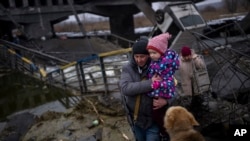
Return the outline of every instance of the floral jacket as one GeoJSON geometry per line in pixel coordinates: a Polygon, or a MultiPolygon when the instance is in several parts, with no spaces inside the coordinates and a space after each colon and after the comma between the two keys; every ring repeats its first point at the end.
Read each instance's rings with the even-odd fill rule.
{"type": "Polygon", "coordinates": [[[158,84],[157,88],[152,86],[155,89],[147,94],[152,97],[161,97],[169,99],[173,97],[174,95],[175,90],[174,75],[175,71],[178,70],[179,66],[179,55],[174,50],[168,49],[165,53],[165,54],[161,56],[161,58],[157,61],[151,61],[148,72],[148,77],[151,78],[154,74],[158,74],[162,79],[162,81],[156,81],[151,85],[156,85],[157,82],[158,84]]]}

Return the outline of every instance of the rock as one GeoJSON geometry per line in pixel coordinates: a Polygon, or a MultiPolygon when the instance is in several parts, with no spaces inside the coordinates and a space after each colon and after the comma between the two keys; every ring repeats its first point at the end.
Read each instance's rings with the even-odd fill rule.
{"type": "Polygon", "coordinates": [[[1,133],[1,140],[7,140],[5,141],[14,140],[21,140],[19,139],[23,137],[22,136],[26,134],[26,133],[29,129],[35,122],[35,117],[34,115],[27,112],[24,113],[15,115],[8,117],[8,122],[5,127],[3,131],[1,133]]]}

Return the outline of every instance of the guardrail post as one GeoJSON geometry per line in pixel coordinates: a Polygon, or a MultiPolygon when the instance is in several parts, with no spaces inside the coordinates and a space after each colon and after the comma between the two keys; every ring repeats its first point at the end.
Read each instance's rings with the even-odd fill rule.
{"type": "MultiPolygon", "coordinates": [[[[66,81],[65,75],[62,68],[61,71],[60,69],[62,76],[63,84],[64,90],[65,88],[65,91],[67,86],[66,81]]],[[[66,101],[65,99],[66,103],[65,101],[67,107],[69,107],[69,103],[70,105],[68,96],[65,97],[66,101]]]]}
{"type": "Polygon", "coordinates": [[[87,91],[87,87],[85,77],[84,70],[82,64],[83,63],[79,63],[80,71],[80,76],[82,80],[83,81],[79,81],[80,85],[81,94],[82,94],[87,91]]]}
{"type": "Polygon", "coordinates": [[[109,93],[108,92],[108,87],[106,75],[105,67],[103,59],[103,57],[100,57],[100,62],[101,70],[103,78],[104,86],[105,90],[105,94],[109,93]]]}

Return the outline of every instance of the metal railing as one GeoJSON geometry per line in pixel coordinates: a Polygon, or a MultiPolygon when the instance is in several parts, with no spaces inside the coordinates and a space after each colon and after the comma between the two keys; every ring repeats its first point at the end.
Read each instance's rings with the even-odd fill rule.
{"type": "Polygon", "coordinates": [[[121,69],[122,65],[128,61],[129,56],[131,52],[131,48],[117,50],[109,52],[97,54],[93,54],[85,57],[76,61],[68,63],[62,62],[60,59],[53,58],[59,64],[64,64],[59,66],[48,69],[51,66],[46,66],[43,64],[36,64],[31,61],[21,54],[25,54],[30,55],[34,53],[39,54],[39,58],[43,57],[49,60],[52,59],[47,55],[43,56],[43,54],[37,52],[23,47],[21,53],[16,53],[19,52],[18,47],[11,43],[12,47],[11,48],[9,43],[7,46],[2,44],[0,47],[0,58],[5,62],[5,66],[7,66],[13,69],[27,73],[31,75],[40,79],[50,86],[55,86],[61,88],[66,92],[71,91],[72,95],[60,100],[63,104],[69,107],[76,104],[81,98],[83,96],[119,93],[119,88],[118,84],[120,77],[121,69]],[[60,63],[57,61],[61,61],[60,63]]]}
{"type": "Polygon", "coordinates": [[[4,66],[7,66],[11,68],[12,69],[22,71],[24,73],[28,74],[35,75],[40,78],[46,77],[46,73],[44,69],[42,68],[37,67],[31,60],[23,56],[14,49],[12,49],[6,46],[2,45],[0,45],[0,52],[1,64],[2,62],[4,66]]]}
{"type": "Polygon", "coordinates": [[[106,94],[119,91],[118,88],[118,83],[120,75],[122,65],[128,61],[128,56],[130,52],[130,48],[126,49],[123,49],[105,53],[98,54],[94,54],[83,58],[77,61],[59,67],[47,73],[47,80],[49,84],[57,84],[66,88],[73,89],[76,96],[77,95],[86,95],[95,93],[97,94],[101,93],[102,94],[106,94]]]}

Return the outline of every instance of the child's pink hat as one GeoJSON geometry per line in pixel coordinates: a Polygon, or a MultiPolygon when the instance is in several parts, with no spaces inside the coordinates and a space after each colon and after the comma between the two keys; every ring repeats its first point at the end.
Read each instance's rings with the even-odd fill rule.
{"type": "Polygon", "coordinates": [[[168,48],[168,41],[172,36],[172,35],[168,33],[164,33],[159,35],[158,35],[149,40],[147,47],[147,50],[150,49],[154,50],[158,52],[162,55],[165,53],[168,48]]]}

